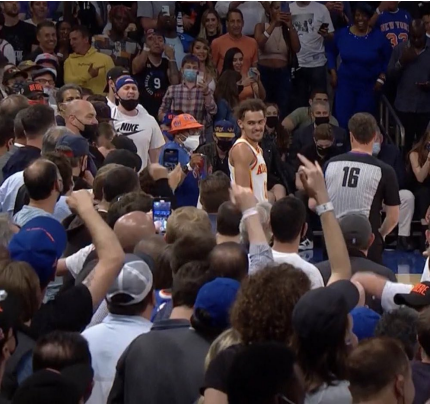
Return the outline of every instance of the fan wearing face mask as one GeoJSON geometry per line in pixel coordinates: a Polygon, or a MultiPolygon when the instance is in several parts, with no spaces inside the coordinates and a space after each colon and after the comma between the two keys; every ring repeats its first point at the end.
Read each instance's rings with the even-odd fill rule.
{"type": "Polygon", "coordinates": [[[203,155],[195,153],[199,146],[200,142],[200,133],[203,125],[199,124],[194,117],[188,114],[182,114],[173,118],[171,125],[170,134],[173,138],[173,141],[169,142],[162,147],[159,160],[160,164],[171,169],[173,164],[180,165],[183,171],[182,179],[174,192],[177,200],[178,207],[191,206],[196,207],[199,195],[199,187],[200,169],[204,161],[203,155]]]}
{"type": "Polygon", "coordinates": [[[139,92],[137,83],[131,76],[122,76],[115,83],[116,94],[115,96],[118,101],[118,106],[114,106],[111,112],[111,116],[114,121],[115,128],[118,134],[130,138],[135,144],[137,148],[137,153],[140,157],[142,161],[142,169],[151,163],[157,163],[159,159],[160,148],[165,144],[165,140],[158,124],[154,117],[150,115],[139,103],[139,92]]]}
{"type": "Polygon", "coordinates": [[[331,128],[335,146],[340,150],[340,153],[344,153],[350,150],[350,143],[345,130],[339,127],[330,124],[331,113],[329,103],[326,101],[314,101],[311,107],[311,115],[314,122],[308,126],[294,132],[293,136],[292,155],[295,156],[304,148],[313,144],[315,130],[319,125],[328,124],[331,128]]]}

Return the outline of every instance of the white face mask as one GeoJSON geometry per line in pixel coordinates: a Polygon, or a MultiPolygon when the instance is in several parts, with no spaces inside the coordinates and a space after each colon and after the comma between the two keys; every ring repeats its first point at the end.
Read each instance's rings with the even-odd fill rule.
{"type": "Polygon", "coordinates": [[[191,135],[187,137],[187,138],[183,143],[184,148],[188,150],[189,152],[193,152],[199,147],[200,141],[200,136],[198,135],[191,135]]]}

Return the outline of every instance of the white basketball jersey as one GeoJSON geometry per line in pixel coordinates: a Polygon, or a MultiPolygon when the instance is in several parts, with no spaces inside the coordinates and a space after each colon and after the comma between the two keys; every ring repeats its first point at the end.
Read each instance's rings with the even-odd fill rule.
{"type": "MultiPolygon", "coordinates": [[[[250,186],[258,202],[268,202],[267,183],[267,167],[263,155],[263,151],[259,146],[257,151],[246,139],[240,138],[236,142],[232,148],[231,151],[239,144],[243,143],[247,145],[251,150],[255,156],[254,160],[249,169],[250,179],[250,186]]],[[[235,169],[232,165],[229,158],[229,167],[232,181],[235,181],[235,169]]]]}

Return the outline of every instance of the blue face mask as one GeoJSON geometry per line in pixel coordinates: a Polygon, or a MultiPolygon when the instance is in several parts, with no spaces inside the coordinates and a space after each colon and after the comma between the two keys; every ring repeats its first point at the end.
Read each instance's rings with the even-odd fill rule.
{"type": "Polygon", "coordinates": [[[375,142],[373,145],[373,156],[377,157],[379,154],[381,150],[381,144],[379,142],[375,142]]]}
{"type": "Polygon", "coordinates": [[[183,74],[183,79],[188,82],[192,82],[190,83],[196,82],[198,73],[196,70],[190,69],[184,69],[183,74]]]}

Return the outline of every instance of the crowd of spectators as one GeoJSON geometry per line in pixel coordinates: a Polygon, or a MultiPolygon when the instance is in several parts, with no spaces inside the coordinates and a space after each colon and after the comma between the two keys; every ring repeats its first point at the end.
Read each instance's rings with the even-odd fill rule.
{"type": "Polygon", "coordinates": [[[242,1],[34,2],[2,1],[0,15],[0,398],[4,403],[173,404],[254,404],[258,403],[317,404],[426,404],[430,398],[430,269],[429,261],[430,189],[430,91],[429,2],[278,2],[242,1]],[[420,284],[404,284],[383,260],[383,252],[390,243],[398,252],[422,251],[426,260],[420,284]],[[381,100],[389,103],[404,137],[396,139],[392,128],[379,127],[381,100]],[[305,254],[318,245],[315,232],[320,232],[325,261],[313,265],[305,254]]]}

